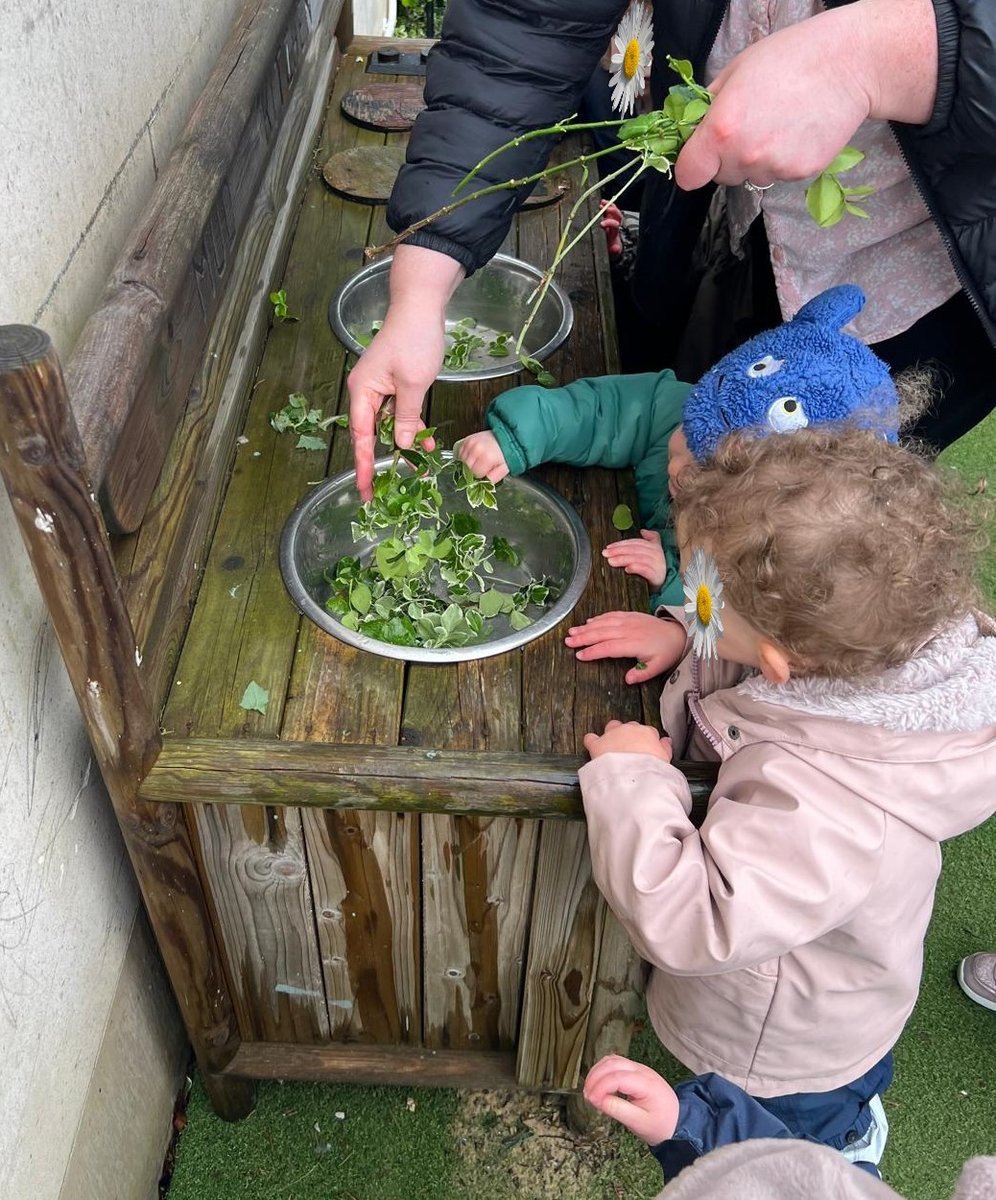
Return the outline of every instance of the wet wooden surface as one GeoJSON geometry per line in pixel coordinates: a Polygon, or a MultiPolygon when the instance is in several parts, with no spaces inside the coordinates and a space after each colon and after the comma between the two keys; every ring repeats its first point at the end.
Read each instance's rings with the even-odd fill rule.
{"type": "MultiPolygon", "coordinates": [[[[327,302],[340,283],[363,264],[363,247],[387,240],[383,209],[348,201],[327,189],[319,168],[334,153],[366,147],[401,148],[406,136],[364,129],[342,117],[341,98],[368,81],[363,62],[378,41],[360,39],[345,51],[331,104],[281,285],[297,323],[276,324],[268,338],[191,622],[164,712],[163,787],[169,787],[170,748],[246,741],[266,790],[264,803],[236,804],[224,791],[204,797],[203,775],[192,794],[223,803],[194,803],[192,826],[245,1042],[313,1047],[315,1070],[328,1070],[339,1043],[517,1056],[519,1082],[532,1087],[574,1088],[589,1048],[607,1045],[589,1019],[594,1010],[616,1025],[608,1041],[621,1050],[628,1002],[598,1000],[607,987],[634,997],[634,977],[591,876],[582,822],[495,815],[463,815],[426,803],[350,811],[322,802],[323,774],[311,784],[298,771],[281,791],[277,749],[286,743],[481,754],[580,762],[583,735],[611,718],[642,719],[653,702],[624,683],[621,663],[580,664],[562,642],[567,626],[609,609],[645,607],[645,586],[602,566],[601,547],[618,536],[610,521],[615,505],[633,501],[628,479],[611,471],[547,467],[537,474],[575,505],[591,535],[594,567],[590,584],[570,619],[516,653],[447,667],[406,664],[353,650],[300,618],[283,588],[276,553],[283,523],[311,485],[352,465],[347,431],[335,429],[327,454],[296,450],[294,436],[275,434],[268,420],[297,391],[327,415],[347,411],[347,356],[326,322],[327,302]],[[251,680],[270,693],[265,715],[241,709],[239,700],[251,680]],[[605,929],[614,938],[600,970],[605,929]]],[[[559,278],[575,307],[575,332],[548,365],[560,382],[618,370],[605,248],[591,237],[569,257],[559,278]]],[[[445,445],[478,428],[490,398],[523,379],[434,386],[426,414],[445,445]]],[[[568,206],[581,182],[578,172],[569,177],[565,202],[521,213],[502,248],[543,268],[551,261],[568,206]]],[[[414,768],[411,793],[424,796],[414,768]]],[[[161,786],[155,767],[147,786],[161,786]]]]}

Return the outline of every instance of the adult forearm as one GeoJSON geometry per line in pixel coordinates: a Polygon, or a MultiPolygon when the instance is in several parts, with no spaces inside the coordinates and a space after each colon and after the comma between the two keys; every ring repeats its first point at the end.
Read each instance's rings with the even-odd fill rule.
{"type": "Polygon", "coordinates": [[[857,0],[854,4],[834,11],[853,20],[855,25],[854,59],[865,73],[871,117],[923,125],[930,118],[937,89],[938,67],[938,35],[933,0],[857,0]]]}
{"type": "Polygon", "coordinates": [[[442,320],[448,301],[465,275],[464,269],[459,262],[449,256],[427,248],[402,244],[395,251],[390,274],[390,305],[396,316],[402,311],[420,313],[422,321],[442,320]]]}

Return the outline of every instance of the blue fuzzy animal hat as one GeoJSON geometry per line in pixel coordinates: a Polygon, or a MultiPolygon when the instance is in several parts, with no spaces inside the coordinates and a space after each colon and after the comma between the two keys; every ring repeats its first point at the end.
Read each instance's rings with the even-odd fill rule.
{"type": "Polygon", "coordinates": [[[898,396],[886,365],[859,340],[841,330],[863,307],[866,298],[858,287],[848,284],[827,289],[806,303],[791,320],[770,331],[755,336],[723,358],[707,372],[685,399],[683,426],[690,451],[699,462],[714,452],[721,437],[733,430],[748,429],[759,433],[786,432],[812,424],[849,420],[858,425],[878,429],[888,440],[897,440],[898,396]]]}

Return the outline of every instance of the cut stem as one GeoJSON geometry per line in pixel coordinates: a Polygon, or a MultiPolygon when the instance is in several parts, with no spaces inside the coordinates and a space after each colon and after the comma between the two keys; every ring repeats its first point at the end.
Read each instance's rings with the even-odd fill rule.
{"type": "Polygon", "coordinates": [[[431,214],[411,224],[389,241],[383,244],[365,249],[364,257],[369,259],[394,248],[414,233],[467,203],[502,190],[514,190],[579,165],[584,165],[618,149],[615,145],[592,153],[580,156],[569,162],[550,167],[526,177],[509,180],[477,190],[442,207],[431,214]]]}
{"type": "Polygon", "coordinates": [[[550,136],[561,136],[568,133],[619,126],[624,123],[626,119],[611,119],[603,121],[571,124],[576,113],[551,126],[532,131],[513,139],[499,147],[484,158],[462,178],[453,190],[454,196],[489,163],[507,151],[536,138],[550,136]]]}

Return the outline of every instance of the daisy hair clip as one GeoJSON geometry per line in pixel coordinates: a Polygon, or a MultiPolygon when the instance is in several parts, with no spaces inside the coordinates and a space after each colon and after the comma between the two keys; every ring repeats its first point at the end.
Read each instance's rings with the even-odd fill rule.
{"type": "Polygon", "coordinates": [[[718,658],[717,642],[723,631],[723,624],[719,614],[724,605],[722,597],[723,586],[715,560],[700,547],[696,547],[683,576],[683,588],[686,599],[684,606],[686,623],[693,638],[693,653],[703,659],[718,658]]]}
{"type": "Polygon", "coordinates": [[[609,82],[612,95],[612,107],[624,117],[634,112],[637,98],[644,94],[646,83],[652,64],[653,41],[651,12],[643,0],[632,0],[622,18],[611,43],[611,65],[613,69],[609,82]]]}

